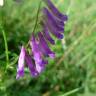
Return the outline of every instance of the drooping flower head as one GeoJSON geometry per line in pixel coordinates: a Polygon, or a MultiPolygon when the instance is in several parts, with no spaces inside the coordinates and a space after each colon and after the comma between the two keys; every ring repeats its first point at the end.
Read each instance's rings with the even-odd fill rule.
{"type": "Polygon", "coordinates": [[[44,7],[41,12],[43,13],[43,19],[41,21],[42,30],[39,31],[41,32],[38,32],[37,36],[33,35],[35,34],[33,33],[30,40],[29,41],[30,46],[31,50],[30,53],[26,51],[24,47],[21,48],[21,50],[18,62],[17,74],[16,78],[18,79],[23,76],[24,76],[24,62],[26,63],[30,71],[31,76],[33,77],[37,77],[40,73],[44,71],[45,68],[48,63],[48,60],[45,59],[49,57],[51,58],[55,58],[55,54],[49,47],[49,45],[50,43],[55,46],[55,41],[52,36],[53,35],[59,39],[63,39],[64,37],[64,30],[65,22],[67,21],[68,17],[60,12],[59,11],[54,5],[51,1],[52,0],[43,0],[47,6],[47,8],[44,7]]]}

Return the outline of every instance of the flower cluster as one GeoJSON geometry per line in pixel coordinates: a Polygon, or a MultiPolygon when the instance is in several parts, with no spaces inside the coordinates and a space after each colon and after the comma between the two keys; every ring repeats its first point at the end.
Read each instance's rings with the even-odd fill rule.
{"type": "Polygon", "coordinates": [[[49,48],[48,43],[55,44],[55,42],[53,38],[52,39],[52,35],[53,35],[59,39],[62,39],[64,36],[63,35],[65,22],[67,21],[67,16],[62,14],[58,10],[51,1],[52,0],[43,0],[47,6],[47,8],[44,7],[42,10],[43,14],[43,21],[42,19],[41,24],[43,29],[42,32],[38,32],[37,38],[33,33],[31,38],[29,42],[31,50],[31,54],[28,53],[24,47],[25,46],[22,46],[18,62],[17,74],[16,78],[18,79],[23,76],[24,76],[24,63],[26,63],[30,71],[30,74],[34,77],[38,76],[45,68],[48,63],[48,60],[47,62],[46,57],[54,58],[55,57],[55,53],[49,48]]]}

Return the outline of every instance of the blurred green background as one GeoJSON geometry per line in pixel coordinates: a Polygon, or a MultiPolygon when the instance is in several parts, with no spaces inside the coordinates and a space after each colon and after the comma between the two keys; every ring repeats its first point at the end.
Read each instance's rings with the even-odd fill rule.
{"type": "MultiPolygon", "coordinates": [[[[16,70],[18,57],[20,50],[21,45],[23,44],[25,45],[28,41],[34,27],[34,25],[36,21],[36,17],[39,4],[39,0],[17,0],[19,2],[15,2],[16,0],[5,0],[5,3],[3,7],[0,7],[0,96],[96,96],[96,0],[52,0],[59,10],[63,13],[64,13],[68,14],[68,18],[69,18],[65,26],[65,30],[64,34],[65,38],[61,41],[56,39],[56,44],[55,46],[51,46],[52,50],[56,53],[56,58],[53,60],[49,59],[49,63],[46,68],[44,72],[37,78],[32,78],[27,68],[25,68],[25,76],[19,80],[16,80],[16,70]]],[[[37,30],[39,29],[38,27],[37,30]]]]}

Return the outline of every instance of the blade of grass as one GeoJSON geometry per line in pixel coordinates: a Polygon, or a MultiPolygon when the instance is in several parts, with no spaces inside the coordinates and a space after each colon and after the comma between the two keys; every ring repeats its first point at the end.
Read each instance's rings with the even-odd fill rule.
{"type": "Polygon", "coordinates": [[[5,72],[6,72],[7,67],[9,63],[9,56],[8,51],[7,38],[5,32],[1,25],[0,24],[0,28],[3,36],[5,48],[6,60],[5,72]]]}
{"type": "Polygon", "coordinates": [[[58,95],[61,96],[68,96],[77,92],[81,90],[83,88],[81,87],[79,88],[77,88],[70,91],[62,95],[58,95]]]}

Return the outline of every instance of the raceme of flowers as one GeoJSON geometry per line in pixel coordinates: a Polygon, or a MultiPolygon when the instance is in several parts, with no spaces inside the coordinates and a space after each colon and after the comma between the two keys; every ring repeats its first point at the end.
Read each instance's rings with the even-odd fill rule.
{"type": "Polygon", "coordinates": [[[24,63],[25,65],[25,62],[28,67],[30,71],[31,76],[33,77],[37,77],[45,68],[48,63],[48,60],[47,61],[46,57],[49,58],[48,57],[53,59],[55,57],[55,53],[49,48],[48,43],[52,44],[53,46],[55,43],[55,42],[53,38],[52,39],[52,35],[53,35],[59,39],[63,39],[64,35],[63,32],[64,34],[64,25],[66,24],[63,24],[67,21],[68,17],[65,15],[59,12],[59,11],[54,5],[51,0],[43,0],[47,6],[42,9],[43,17],[44,18],[41,22],[41,23],[43,30],[40,32],[38,32],[37,37],[36,37],[33,32],[31,38],[29,41],[30,46],[31,50],[31,54],[30,52],[29,54],[24,46],[22,46],[21,51],[19,57],[18,63],[17,74],[16,79],[20,79],[19,78],[24,76],[24,63]]]}

